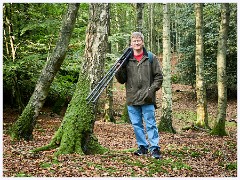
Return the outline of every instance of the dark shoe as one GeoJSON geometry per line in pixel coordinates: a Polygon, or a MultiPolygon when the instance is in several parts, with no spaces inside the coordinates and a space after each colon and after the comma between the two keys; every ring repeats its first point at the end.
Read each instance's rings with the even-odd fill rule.
{"type": "Polygon", "coordinates": [[[151,151],[151,156],[156,159],[160,159],[160,153],[159,149],[155,148],[157,149],[153,149],[152,153],[151,151]]]}
{"type": "Polygon", "coordinates": [[[134,151],[134,155],[140,156],[143,155],[147,155],[148,151],[148,149],[143,146],[140,146],[138,150],[135,152],[134,151]]]}

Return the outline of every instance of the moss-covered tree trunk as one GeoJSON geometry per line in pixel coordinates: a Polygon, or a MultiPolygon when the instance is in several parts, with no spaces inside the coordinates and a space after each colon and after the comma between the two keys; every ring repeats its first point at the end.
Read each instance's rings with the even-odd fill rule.
{"type": "Polygon", "coordinates": [[[163,7],[163,63],[162,61],[163,69],[162,67],[163,74],[162,93],[162,113],[161,120],[158,126],[159,131],[164,131],[168,132],[175,133],[175,131],[172,125],[172,97],[171,78],[171,65],[170,58],[171,60],[170,40],[170,21],[168,9],[169,9],[169,4],[164,4],[163,7]]]}
{"type": "Polygon", "coordinates": [[[60,127],[56,132],[51,141],[48,145],[32,150],[35,152],[53,149],[59,147],[55,155],[76,153],[81,154],[88,154],[101,153],[106,150],[98,144],[97,138],[93,135],[94,121],[94,115],[92,107],[86,103],[86,98],[89,91],[89,83],[86,74],[80,73],[77,85],[76,84],[76,89],[69,105],[67,109],[64,117],[60,127]]]}
{"type": "Polygon", "coordinates": [[[196,53],[195,57],[196,67],[196,82],[197,102],[197,119],[195,123],[197,127],[205,128],[209,128],[208,123],[207,104],[206,96],[206,92],[204,76],[204,62],[203,35],[203,4],[199,3],[197,3],[196,5],[195,3],[196,23],[196,53]]]}
{"type": "Polygon", "coordinates": [[[31,139],[33,130],[36,123],[36,120],[48,94],[50,86],[64,59],[68,48],[68,46],[75,23],[79,6],[79,4],[69,4],[67,12],[63,21],[60,35],[58,41],[54,50],[53,51],[51,56],[46,63],[45,67],[44,67],[36,85],[35,89],[27,105],[21,115],[13,125],[10,131],[10,134],[13,139],[18,139],[23,138],[27,140],[31,139]]]}
{"type": "Polygon", "coordinates": [[[93,132],[95,120],[95,110],[96,106],[91,104],[87,104],[86,98],[89,92],[91,85],[93,82],[97,83],[103,73],[104,61],[106,57],[107,43],[108,36],[107,35],[107,28],[109,15],[108,10],[108,4],[99,3],[90,4],[90,16],[89,23],[87,31],[86,39],[85,56],[85,63],[82,71],[79,76],[77,86],[72,99],[68,107],[63,120],[60,127],[57,131],[52,140],[48,145],[35,149],[34,152],[37,152],[42,150],[46,150],[54,148],[59,147],[55,155],[64,154],[76,153],[81,154],[88,154],[103,153],[106,149],[101,146],[98,141],[93,132]]]}
{"type": "Polygon", "coordinates": [[[217,119],[215,123],[214,127],[211,132],[211,134],[222,136],[228,135],[227,134],[225,130],[226,111],[227,105],[227,96],[226,69],[226,59],[227,47],[226,47],[228,35],[229,19],[230,14],[229,9],[229,4],[225,3],[226,4],[221,4],[221,21],[219,35],[218,49],[217,60],[217,72],[218,92],[218,110],[217,119]]]}

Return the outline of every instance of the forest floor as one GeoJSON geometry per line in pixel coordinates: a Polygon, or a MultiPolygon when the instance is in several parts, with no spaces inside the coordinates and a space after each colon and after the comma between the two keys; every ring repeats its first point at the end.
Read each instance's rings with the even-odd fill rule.
{"type": "MultiPolygon", "coordinates": [[[[173,85],[173,126],[178,133],[174,134],[160,132],[161,160],[155,160],[148,156],[140,157],[133,156],[133,153],[137,148],[133,131],[131,125],[122,122],[120,117],[125,99],[125,92],[123,86],[117,87],[118,91],[114,91],[114,110],[117,123],[105,122],[103,118],[98,118],[95,124],[94,132],[100,143],[105,147],[109,148],[109,152],[102,155],[80,155],[76,154],[64,155],[59,156],[58,159],[53,158],[55,150],[40,152],[32,155],[29,151],[35,148],[48,144],[61,123],[64,113],[57,115],[52,113],[50,108],[43,108],[33,133],[35,139],[31,141],[11,141],[9,135],[6,134],[8,128],[16,119],[18,115],[17,111],[10,108],[4,108],[3,120],[3,177],[237,177],[237,99],[228,100],[226,125],[226,129],[229,135],[224,137],[212,136],[205,131],[195,130],[191,129],[187,130],[183,130],[184,127],[191,126],[196,118],[196,99],[194,99],[194,93],[191,87],[182,85],[173,85]]],[[[217,111],[217,100],[208,100],[208,105],[209,123],[211,128],[216,117],[217,111]]],[[[159,122],[160,114],[160,107],[156,112],[157,122],[159,122]]],[[[160,101],[161,93],[159,90],[158,95],[158,101],[160,101]]]]}

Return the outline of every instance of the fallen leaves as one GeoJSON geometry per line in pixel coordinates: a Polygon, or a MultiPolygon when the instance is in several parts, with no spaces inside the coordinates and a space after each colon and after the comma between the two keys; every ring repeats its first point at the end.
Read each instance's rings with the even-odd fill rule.
{"type": "MultiPolygon", "coordinates": [[[[157,160],[153,159],[149,156],[145,157],[137,157],[132,154],[137,148],[134,132],[130,124],[117,124],[97,121],[95,124],[94,133],[102,145],[110,149],[108,153],[101,155],[87,155],[83,156],[76,154],[62,155],[55,159],[52,154],[57,150],[45,151],[34,154],[29,151],[35,148],[48,144],[61,122],[62,117],[56,116],[50,116],[47,111],[40,116],[33,133],[34,141],[11,141],[10,137],[5,133],[14,118],[11,109],[4,110],[3,155],[3,176],[6,177],[237,177],[237,131],[236,124],[228,129],[231,133],[231,136],[221,137],[211,136],[205,132],[189,130],[190,131],[180,131],[176,134],[160,133],[160,141],[162,160],[157,160]]],[[[173,102],[174,107],[174,111],[183,111],[187,109],[194,109],[195,102],[188,97],[185,91],[178,94],[177,100],[173,102]]],[[[228,114],[232,116],[236,114],[236,103],[235,101],[228,104],[228,114]]],[[[182,122],[175,118],[173,122],[176,129],[181,129],[182,122]]],[[[211,114],[216,114],[216,103],[211,102],[210,105],[211,114]]],[[[124,98],[119,99],[118,109],[120,104],[123,104],[124,98]]],[[[125,97],[118,94],[117,97],[125,97]]],[[[182,87],[173,87],[180,89],[184,87],[182,87]]],[[[125,91],[119,91],[121,94],[125,91]]]]}
{"type": "MultiPolygon", "coordinates": [[[[111,151],[102,155],[89,155],[81,156],[77,154],[62,155],[57,159],[52,158],[54,151],[46,151],[38,153],[36,157],[28,154],[33,147],[34,142],[36,143],[35,147],[40,145],[41,136],[35,137],[35,141],[28,143],[23,141],[11,145],[10,139],[6,134],[4,137],[4,156],[3,160],[4,168],[4,177],[18,176],[51,177],[133,177],[170,177],[174,176],[187,177],[236,177],[237,173],[236,162],[237,162],[236,145],[236,138],[229,137],[219,138],[201,132],[188,132],[174,135],[165,133],[161,133],[161,138],[160,143],[162,156],[162,160],[155,160],[150,157],[137,157],[132,154],[133,148],[137,146],[133,143],[132,134],[131,126],[123,124],[100,123],[96,123],[95,128],[95,133],[103,146],[107,146],[111,151]],[[117,129],[115,132],[110,128],[117,129]]],[[[42,142],[43,146],[46,143],[42,142]]]]}

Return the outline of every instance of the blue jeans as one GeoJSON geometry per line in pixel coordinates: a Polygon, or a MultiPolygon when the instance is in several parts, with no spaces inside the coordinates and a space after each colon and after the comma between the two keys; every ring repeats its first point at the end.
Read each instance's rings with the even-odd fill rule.
{"type": "Polygon", "coordinates": [[[143,118],[146,126],[146,128],[147,134],[150,145],[150,151],[151,151],[156,148],[160,149],[159,144],[158,146],[159,140],[158,129],[156,125],[155,114],[155,109],[154,105],[140,105],[136,106],[128,106],[128,113],[134,130],[138,147],[142,145],[143,146],[148,149],[149,147],[148,140],[147,142],[145,131],[144,133],[143,118]]]}

